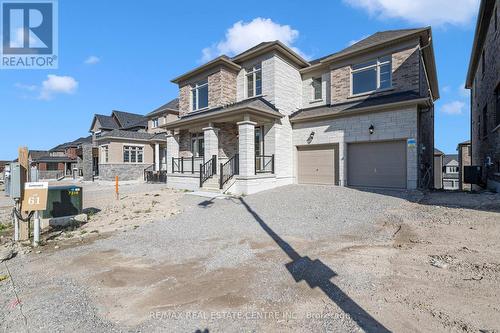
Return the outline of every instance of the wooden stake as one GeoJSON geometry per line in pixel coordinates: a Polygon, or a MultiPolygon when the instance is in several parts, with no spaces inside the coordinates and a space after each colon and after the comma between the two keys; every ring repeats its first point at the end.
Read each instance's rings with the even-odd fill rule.
{"type": "Polygon", "coordinates": [[[115,186],[116,200],[119,200],[119,177],[117,176],[115,176],[115,186]]]}

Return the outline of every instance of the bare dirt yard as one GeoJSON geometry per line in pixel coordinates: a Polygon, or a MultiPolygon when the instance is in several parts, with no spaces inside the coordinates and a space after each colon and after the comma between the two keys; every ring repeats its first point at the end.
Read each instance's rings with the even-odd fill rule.
{"type": "Polygon", "coordinates": [[[110,331],[151,332],[330,332],[334,331],[399,332],[500,332],[500,195],[434,192],[430,193],[388,191],[378,192],[326,186],[288,186],[240,198],[213,199],[194,196],[155,185],[133,184],[122,187],[120,201],[115,200],[111,185],[85,184],[85,207],[93,209],[88,223],[63,231],[39,248],[17,247],[18,255],[0,265],[0,274],[9,276],[0,283],[0,330],[7,332],[106,332],[110,331]]]}

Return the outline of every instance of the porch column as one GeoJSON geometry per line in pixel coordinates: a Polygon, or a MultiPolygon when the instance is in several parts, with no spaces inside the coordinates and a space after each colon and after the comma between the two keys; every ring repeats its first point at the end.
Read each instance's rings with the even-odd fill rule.
{"type": "Polygon", "coordinates": [[[159,143],[155,143],[154,159],[155,165],[155,171],[159,171],[160,169],[160,150],[159,143]]]}
{"type": "Polygon", "coordinates": [[[255,175],[255,127],[256,123],[249,120],[245,120],[237,123],[238,127],[239,141],[239,172],[240,176],[250,176],[255,175]]]}
{"type": "Polygon", "coordinates": [[[206,161],[212,158],[213,154],[214,155],[218,156],[219,144],[218,139],[218,135],[219,129],[214,127],[210,122],[209,126],[202,129],[204,133],[204,153],[205,159],[206,161]]]}
{"type": "Polygon", "coordinates": [[[167,166],[167,172],[170,173],[172,172],[172,157],[177,158],[179,155],[179,140],[178,135],[175,135],[171,133],[167,135],[167,154],[166,158],[167,166]]]}

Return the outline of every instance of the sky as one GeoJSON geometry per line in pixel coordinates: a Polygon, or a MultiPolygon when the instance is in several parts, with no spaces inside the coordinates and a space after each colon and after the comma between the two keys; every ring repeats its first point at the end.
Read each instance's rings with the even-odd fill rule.
{"type": "Polygon", "coordinates": [[[89,134],[89,129],[94,113],[110,114],[113,109],[144,114],[176,97],[179,89],[169,80],[220,54],[234,55],[262,41],[279,39],[308,59],[314,59],[340,50],[377,31],[432,26],[433,38],[441,98],[435,103],[435,147],[447,153],[456,153],[456,147],[459,142],[469,139],[470,99],[469,91],[463,88],[469,61],[479,0],[350,0],[305,2],[296,0],[236,2],[218,1],[191,1],[59,0],[59,67],[55,70],[0,70],[0,113],[1,119],[0,140],[0,160],[11,160],[17,157],[17,148],[24,145],[33,150],[44,150],[89,134]]]}

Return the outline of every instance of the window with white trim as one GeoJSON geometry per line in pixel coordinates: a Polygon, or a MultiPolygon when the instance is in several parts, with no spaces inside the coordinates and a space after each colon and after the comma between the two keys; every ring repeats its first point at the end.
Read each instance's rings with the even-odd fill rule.
{"type": "Polygon", "coordinates": [[[109,148],[106,144],[106,146],[102,146],[102,155],[101,157],[104,162],[104,163],[108,163],[109,161],[109,148]]]}
{"type": "Polygon", "coordinates": [[[392,55],[377,58],[377,59],[351,66],[351,79],[352,85],[351,94],[354,95],[372,92],[379,90],[388,89],[392,87],[392,55]]]}
{"type": "Polygon", "coordinates": [[[157,128],[159,125],[159,118],[153,118],[152,121],[152,128],[157,128]]]}
{"type": "Polygon", "coordinates": [[[247,70],[246,78],[247,86],[247,96],[248,98],[260,95],[262,94],[262,71],[261,64],[258,64],[247,70]]]}
{"type": "Polygon", "coordinates": [[[323,98],[322,95],[322,78],[320,77],[316,78],[313,78],[312,81],[312,97],[313,101],[320,100],[323,98]]]}
{"type": "Polygon", "coordinates": [[[191,91],[192,99],[192,109],[193,111],[205,108],[209,107],[208,106],[208,80],[204,80],[199,82],[198,82],[193,86],[191,91]]]}
{"type": "Polygon", "coordinates": [[[143,163],[143,147],[137,146],[124,146],[123,151],[123,162],[126,163],[143,163]]]}

